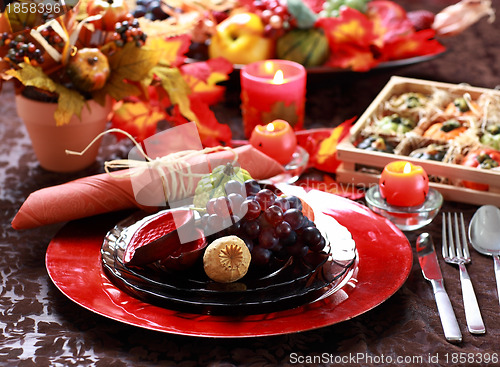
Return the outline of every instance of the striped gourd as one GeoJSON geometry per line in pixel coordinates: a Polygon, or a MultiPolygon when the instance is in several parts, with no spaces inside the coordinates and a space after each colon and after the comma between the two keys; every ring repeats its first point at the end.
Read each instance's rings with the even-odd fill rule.
{"type": "Polygon", "coordinates": [[[328,41],[322,30],[314,28],[309,29],[294,29],[278,39],[276,47],[277,58],[298,62],[306,67],[310,67],[322,65],[328,57],[329,51],[328,41]]]}

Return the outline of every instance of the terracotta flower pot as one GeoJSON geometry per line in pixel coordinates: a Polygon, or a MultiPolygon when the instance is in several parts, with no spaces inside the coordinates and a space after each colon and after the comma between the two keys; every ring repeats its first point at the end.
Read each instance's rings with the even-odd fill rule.
{"type": "Polygon", "coordinates": [[[55,172],[74,172],[90,166],[96,159],[99,148],[98,144],[93,145],[84,155],[80,156],[66,154],[65,150],[81,151],[100,133],[104,131],[111,108],[110,102],[104,107],[94,101],[89,101],[82,111],[80,120],[77,116],[73,116],[70,122],[63,126],[57,126],[53,116],[57,107],[56,103],[40,102],[18,95],[16,99],[18,117],[22,118],[29,134],[34,151],[41,166],[45,169],[55,172]]]}

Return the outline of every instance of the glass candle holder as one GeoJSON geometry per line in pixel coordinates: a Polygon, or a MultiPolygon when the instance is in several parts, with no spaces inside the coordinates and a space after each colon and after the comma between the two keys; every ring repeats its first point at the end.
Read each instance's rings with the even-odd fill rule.
{"type": "Polygon", "coordinates": [[[277,119],[285,120],[296,130],[303,128],[306,88],[306,72],[303,66],[295,62],[284,60],[265,60],[245,65],[241,71],[241,89],[242,111],[245,137],[249,138],[256,125],[265,125],[277,119]]]}

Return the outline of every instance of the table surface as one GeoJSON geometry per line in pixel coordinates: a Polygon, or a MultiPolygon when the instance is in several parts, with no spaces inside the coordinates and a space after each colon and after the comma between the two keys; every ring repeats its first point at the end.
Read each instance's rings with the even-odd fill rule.
{"type": "MultiPolygon", "coordinates": [[[[205,339],[165,334],[123,324],[103,317],[82,308],[61,294],[48,277],[44,261],[46,249],[51,239],[64,224],[58,224],[30,230],[16,231],[10,227],[10,221],[29,193],[41,188],[102,171],[102,161],[124,156],[131,146],[107,138],[96,163],[84,171],[73,174],[56,174],[45,171],[38,166],[25,129],[16,113],[12,90],[5,86],[0,104],[0,201],[2,225],[0,229],[1,314],[0,361],[1,366],[20,365],[58,366],[81,365],[123,366],[128,365],[141,366],[164,365],[195,366],[199,365],[224,366],[240,365],[255,366],[289,365],[301,358],[324,357],[320,365],[336,364],[341,357],[344,365],[400,365],[489,365],[481,362],[496,352],[499,359],[500,323],[498,319],[500,308],[496,292],[492,259],[472,251],[472,263],[468,267],[487,329],[486,335],[474,336],[467,331],[457,268],[440,261],[448,291],[463,334],[463,343],[456,345],[447,343],[444,338],[430,284],[423,279],[416,257],[409,278],[399,291],[378,307],[351,320],[317,330],[288,335],[245,339],[205,339]]],[[[419,64],[365,73],[310,75],[308,79],[306,113],[306,128],[331,127],[362,113],[392,75],[396,75],[492,88],[500,84],[500,23],[489,24],[483,20],[460,35],[442,40],[449,50],[437,59],[419,64]]],[[[241,138],[241,114],[239,108],[239,84],[237,75],[233,75],[227,86],[226,101],[214,107],[219,120],[230,125],[236,138],[241,138]]],[[[409,10],[424,8],[436,11],[453,2],[448,0],[413,1],[399,1],[409,10]]],[[[446,201],[444,211],[463,211],[468,222],[478,207],[446,201]]],[[[439,244],[441,239],[439,218],[425,228],[439,244]]],[[[405,233],[413,247],[420,231],[405,233]]],[[[493,1],[498,14],[500,4],[493,1]]]]}

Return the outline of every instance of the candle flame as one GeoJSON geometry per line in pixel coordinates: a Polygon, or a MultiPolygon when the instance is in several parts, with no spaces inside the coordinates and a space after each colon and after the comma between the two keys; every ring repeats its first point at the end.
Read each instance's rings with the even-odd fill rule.
{"type": "Polygon", "coordinates": [[[407,174],[411,172],[411,164],[408,162],[407,162],[404,167],[403,172],[405,174],[407,174]]]}
{"type": "Polygon", "coordinates": [[[274,125],[271,123],[269,123],[268,125],[267,123],[266,130],[269,132],[273,132],[275,129],[274,125]]]}
{"type": "Polygon", "coordinates": [[[281,69],[275,72],[272,82],[272,84],[283,84],[284,82],[284,77],[283,72],[281,69]]]}

